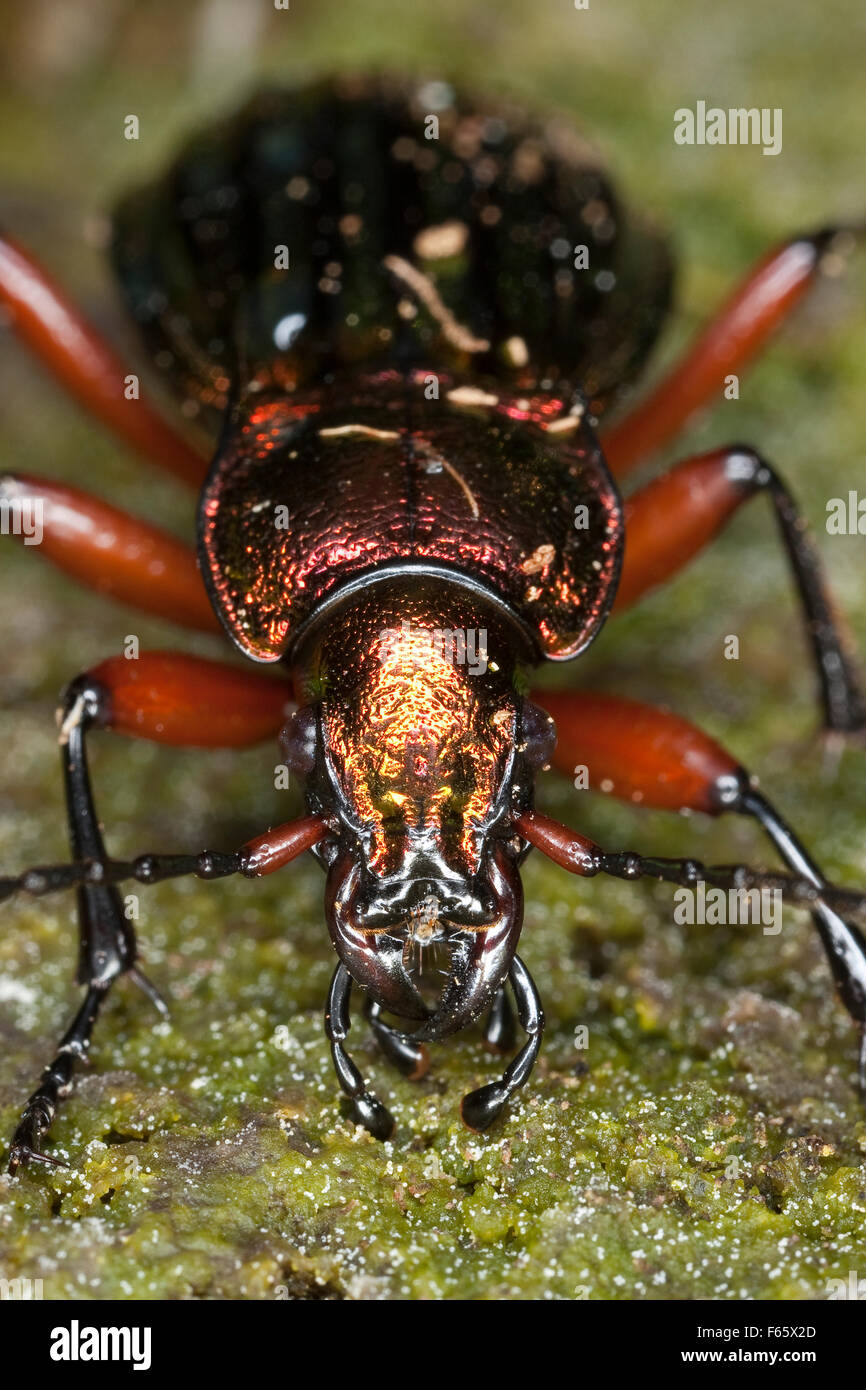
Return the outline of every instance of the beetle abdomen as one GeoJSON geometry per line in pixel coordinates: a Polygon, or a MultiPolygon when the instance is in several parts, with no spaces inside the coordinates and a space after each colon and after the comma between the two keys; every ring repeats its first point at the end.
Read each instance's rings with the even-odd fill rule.
{"type": "Polygon", "coordinates": [[[621,558],[622,518],[618,497],[593,433],[579,413],[567,415],[565,402],[550,397],[522,398],[455,384],[423,372],[407,378],[392,372],[334,381],[319,390],[250,397],[235,410],[201,500],[200,541],[202,568],[216,607],[234,641],[255,660],[276,661],[290,649],[302,629],[352,582],[373,583],[400,567],[432,568],[465,585],[480,586],[521,621],[537,654],[561,660],[576,655],[596,634],[612,601],[621,558]],[[425,398],[431,379],[440,391],[438,398],[425,398]]]}
{"type": "Polygon", "coordinates": [[[533,120],[512,107],[469,104],[442,82],[403,83],[385,79],[343,79],[292,92],[264,92],[229,120],[209,128],[190,143],[165,176],[121,202],[116,220],[113,258],[156,361],[170,373],[178,392],[220,409],[232,388],[309,385],[332,369],[435,363],[452,372],[492,377],[517,389],[558,389],[561,382],[580,383],[597,404],[636,368],[654,338],[668,300],[670,272],[664,244],[644,223],[626,215],[590,148],[559,119],[533,120]]]}

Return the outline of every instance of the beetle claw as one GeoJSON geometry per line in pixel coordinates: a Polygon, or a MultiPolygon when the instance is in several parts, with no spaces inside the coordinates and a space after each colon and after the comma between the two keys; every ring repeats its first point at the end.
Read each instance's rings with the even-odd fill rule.
{"type": "Polygon", "coordinates": [[[69,1164],[64,1161],[35,1149],[25,1144],[13,1144],[10,1153],[10,1157],[7,1171],[10,1175],[14,1176],[20,1166],[26,1166],[32,1161],[42,1162],[57,1168],[68,1168],[69,1164]]]}
{"type": "Polygon", "coordinates": [[[375,1138],[381,1141],[389,1139],[394,1131],[396,1122],[387,1108],[370,1091],[365,1091],[352,1099],[352,1109],[356,1122],[360,1124],[375,1138]]]}
{"type": "Polygon", "coordinates": [[[170,1011],[167,1003],[158,988],[136,967],[132,967],[127,972],[129,978],[150,1000],[158,1012],[163,1018],[168,1019],[170,1011]]]}
{"type": "Polygon", "coordinates": [[[499,1082],[490,1083],[467,1094],[461,1104],[461,1118],[468,1128],[476,1132],[482,1132],[489,1128],[499,1117],[510,1096],[510,1088],[499,1082]]]}

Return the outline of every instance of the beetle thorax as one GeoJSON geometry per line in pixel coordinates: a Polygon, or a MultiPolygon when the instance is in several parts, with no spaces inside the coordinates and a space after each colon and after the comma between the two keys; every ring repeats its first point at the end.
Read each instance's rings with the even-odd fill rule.
{"type": "Polygon", "coordinates": [[[454,584],[397,581],[376,587],[332,618],[307,674],[324,694],[320,707],[321,766],[318,795],[331,800],[356,848],[370,892],[383,912],[389,895],[423,936],[435,900],[464,896],[481,870],[487,837],[502,812],[502,791],[512,763],[519,703],[513,680],[516,662],[513,640],[500,618],[454,584]]]}
{"type": "Polygon", "coordinates": [[[383,876],[412,869],[411,861],[437,857],[458,863],[471,875],[478,870],[480,837],[489,820],[497,786],[514,737],[514,703],[503,690],[495,700],[486,677],[488,633],[483,629],[442,626],[436,614],[403,618],[398,628],[383,628],[360,656],[359,678],[347,698],[334,698],[326,710],[327,743],[336,773],[368,837],[367,861],[370,872],[383,876]]]}

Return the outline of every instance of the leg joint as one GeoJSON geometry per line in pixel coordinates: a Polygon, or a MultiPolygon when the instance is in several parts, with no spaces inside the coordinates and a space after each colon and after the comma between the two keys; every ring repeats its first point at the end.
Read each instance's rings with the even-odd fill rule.
{"type": "Polygon", "coordinates": [[[85,672],[80,675],[67,685],[63,692],[57,714],[60,743],[65,745],[74,729],[80,729],[84,732],[93,727],[103,726],[109,719],[110,699],[109,693],[104,685],[85,672]]]}
{"type": "Polygon", "coordinates": [[[780,479],[772,467],[762,455],[751,446],[737,444],[731,446],[726,450],[725,465],[725,477],[731,483],[755,491],[781,486],[780,479]]]}
{"type": "Polygon", "coordinates": [[[715,813],[746,811],[747,801],[752,789],[752,779],[744,767],[738,766],[734,770],[720,774],[710,789],[710,796],[715,813]]]}

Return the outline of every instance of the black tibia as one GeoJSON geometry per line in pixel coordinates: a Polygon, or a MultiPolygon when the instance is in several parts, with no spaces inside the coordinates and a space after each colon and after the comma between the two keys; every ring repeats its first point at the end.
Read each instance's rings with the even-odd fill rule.
{"type": "Polygon", "coordinates": [[[364,1011],[377,1042],[388,1061],[410,1080],[421,1080],[429,1069],[430,1061],[429,1050],[424,1043],[416,1043],[411,1035],[399,1031],[381,1021],[382,1008],[380,1003],[369,999],[364,1011]]]}
{"type": "MultiPolygon", "coordinates": [[[[108,694],[102,687],[86,676],[80,677],[66,689],[59,713],[61,758],[65,791],[71,856],[74,861],[105,859],[105,849],[93,799],[85,743],[87,731],[108,718],[108,694]]],[[[125,915],[118,889],[111,883],[82,883],[77,889],[78,914],[80,926],[80,951],[77,978],[79,983],[104,988],[133,965],[137,954],[134,932],[125,915]]]]}
{"type": "Polygon", "coordinates": [[[512,1051],[516,1044],[516,1022],[514,1012],[504,985],[496,997],[491,1008],[485,1025],[484,1036],[485,1045],[494,1053],[505,1054],[512,1051]]]}
{"type": "Polygon", "coordinates": [[[802,604],[808,636],[812,646],[819,680],[826,727],[832,731],[853,732],[866,727],[866,701],[859,676],[831,599],[819,552],[793,497],[771,466],[751,448],[732,448],[726,462],[726,474],[730,481],[750,491],[765,491],[772,501],[781,537],[786,550],[802,604]]]}
{"type": "Polygon", "coordinates": [[[85,744],[87,731],[110,721],[108,693],[88,676],[81,676],[66,689],[59,713],[60,743],[72,863],[32,869],[16,878],[0,879],[0,900],[18,891],[36,895],[76,886],[80,936],[77,981],[86,987],[85,999],[27,1105],[12,1140],[9,1169],[12,1173],[32,1159],[58,1163],[39,1150],[62,1099],[71,1092],[76,1063],[86,1060],[97,1014],[113,982],[124,973],[140,987],[163,1014],[167,1009],[158,991],[136,966],[137,952],[134,930],[126,915],[116,884],[127,877],[145,883],[196,871],[205,878],[243,870],[242,856],[144,856],[130,864],[107,859],[92,793],[85,744]]]}
{"type": "Polygon", "coordinates": [[[519,1022],[527,1036],[527,1041],[504,1073],[500,1081],[488,1084],[466,1095],[461,1103],[461,1117],[468,1127],[476,1131],[485,1131],[499,1117],[511,1096],[526,1083],[536,1062],[543,1037],[544,1017],[539,995],[532,979],[521,959],[515,955],[508,976],[515,997],[519,1022]]]}
{"type": "MultiPolygon", "coordinates": [[[[81,882],[77,894],[80,937],[77,982],[87,987],[87,994],[71,1026],[61,1040],[55,1058],[44,1071],[38,1088],[30,1098],[12,1140],[9,1169],[12,1173],[32,1159],[57,1162],[40,1151],[41,1143],[51,1126],[59,1101],[71,1092],[75,1063],[86,1059],[97,1014],[112,982],[124,972],[132,972],[154,1000],[160,996],[134,968],[137,953],[134,932],[125,915],[118,889],[111,883],[81,882]]],[[[94,806],[86,758],[85,737],[87,730],[106,716],[106,693],[86,676],[77,678],[67,689],[59,713],[61,757],[66,799],[70,846],[73,859],[103,860],[105,851],[94,806]]]]}
{"type": "Polygon", "coordinates": [[[387,1140],[393,1132],[396,1123],[387,1108],[367,1089],[363,1076],[343,1046],[351,1026],[349,1010],[352,982],[347,968],[341,963],[337,967],[332,978],[325,1013],[325,1032],[330,1043],[334,1067],[342,1090],[352,1100],[353,1118],[379,1140],[387,1140]]]}
{"type": "MultiPolygon", "coordinates": [[[[857,926],[846,921],[824,901],[817,901],[812,908],[812,919],[823,944],[839,995],[849,1014],[860,1029],[860,1045],[858,1055],[858,1079],[861,1092],[866,1096],[866,938],[857,926]]],[[[815,884],[823,892],[827,883],[820,870],[782,817],[760,792],[746,784],[736,809],[757,819],[768,835],[782,858],[791,869],[815,884]]]]}

